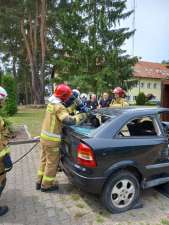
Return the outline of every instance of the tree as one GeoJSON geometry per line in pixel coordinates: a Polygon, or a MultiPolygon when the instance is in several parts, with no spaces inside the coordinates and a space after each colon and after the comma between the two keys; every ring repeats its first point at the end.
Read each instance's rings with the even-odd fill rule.
{"type": "Polygon", "coordinates": [[[24,12],[22,16],[21,15],[20,23],[21,31],[26,48],[29,61],[31,70],[32,80],[32,88],[35,104],[44,103],[44,77],[45,67],[46,45],[46,40],[45,35],[46,29],[45,25],[46,21],[46,0],[38,0],[34,1],[31,1],[31,5],[29,1],[24,1],[24,12]]]}
{"type": "MultiPolygon", "coordinates": [[[[35,103],[44,103],[44,86],[45,68],[46,46],[46,17],[47,7],[46,0],[12,0],[6,1],[8,2],[3,1],[0,7],[1,18],[2,18],[0,25],[0,31],[6,35],[2,35],[1,42],[2,50],[4,54],[4,61],[7,61],[7,59],[13,59],[13,74],[16,78],[16,64],[19,65],[19,56],[18,52],[23,52],[21,46],[25,45],[25,47],[27,54],[26,61],[28,61],[30,66],[32,87],[32,94],[35,103]]],[[[23,59],[23,53],[20,58],[23,59]]]]}
{"type": "Polygon", "coordinates": [[[145,105],[147,99],[146,98],[145,94],[142,92],[140,92],[136,98],[136,104],[139,105],[145,105]]]}
{"type": "Polygon", "coordinates": [[[100,1],[102,0],[35,0],[9,0],[7,1],[1,1],[0,8],[0,30],[1,34],[0,41],[0,46],[2,54],[0,56],[6,66],[13,74],[17,83],[17,87],[18,95],[26,96],[24,102],[29,102],[28,96],[32,96],[34,103],[44,103],[44,92],[45,78],[49,76],[51,65],[55,65],[58,75],[57,82],[67,81],[74,86],[80,86],[82,90],[100,92],[108,88],[111,88],[117,85],[127,89],[134,82],[127,82],[132,77],[133,66],[137,59],[129,56],[121,47],[127,39],[135,32],[128,29],[119,27],[120,21],[131,15],[132,11],[126,12],[126,0],[100,1]],[[10,65],[12,60],[12,67],[10,65]],[[27,90],[30,90],[29,94],[27,90]]]}
{"type": "Polygon", "coordinates": [[[164,64],[168,69],[169,67],[169,60],[163,60],[161,63],[164,64]]]}
{"type": "Polygon", "coordinates": [[[119,25],[121,20],[125,19],[131,15],[132,11],[126,11],[126,0],[109,1],[83,0],[85,1],[75,0],[77,1],[60,1],[56,17],[56,27],[59,29],[55,31],[58,35],[56,35],[56,40],[58,44],[57,55],[55,60],[58,76],[57,80],[68,80],[71,84],[80,83],[82,89],[84,85],[86,89],[95,91],[95,92],[104,90],[116,86],[121,86],[126,89],[130,87],[126,85],[128,79],[132,79],[133,66],[138,61],[136,57],[130,57],[121,47],[127,39],[135,33],[127,28],[121,28],[119,25]]]}
{"type": "Polygon", "coordinates": [[[16,77],[16,70],[18,59],[18,55],[20,54],[21,46],[21,35],[19,31],[18,22],[18,20],[15,14],[11,8],[10,8],[12,4],[11,1],[8,1],[8,3],[4,1],[1,1],[0,6],[0,34],[1,32],[0,39],[0,47],[1,53],[2,55],[0,56],[2,61],[8,68],[9,69],[10,67],[11,73],[12,71],[14,77],[16,77]]]}

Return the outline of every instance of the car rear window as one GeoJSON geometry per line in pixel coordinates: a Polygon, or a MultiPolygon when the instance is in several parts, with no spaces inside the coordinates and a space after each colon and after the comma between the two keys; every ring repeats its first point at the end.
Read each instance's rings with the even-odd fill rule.
{"type": "Polygon", "coordinates": [[[114,120],[118,115],[116,114],[112,115],[108,115],[96,113],[92,113],[88,115],[88,118],[86,122],[80,125],[74,125],[70,127],[76,132],[87,137],[91,137],[95,136],[95,134],[107,124],[110,120],[114,120]]]}
{"type": "Polygon", "coordinates": [[[80,125],[82,126],[78,125],[74,125],[70,127],[75,131],[75,132],[88,137],[92,137],[92,132],[98,128],[95,128],[90,126],[80,125]]]}

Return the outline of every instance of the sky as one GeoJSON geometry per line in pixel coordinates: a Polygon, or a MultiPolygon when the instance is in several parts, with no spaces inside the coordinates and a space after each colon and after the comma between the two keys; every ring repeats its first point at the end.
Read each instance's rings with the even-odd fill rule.
{"type": "MultiPolygon", "coordinates": [[[[169,60],[169,0],[135,0],[136,4],[135,17],[135,25],[136,31],[134,37],[134,55],[142,58],[142,60],[154,62],[160,62],[163,60],[169,60]]],[[[132,39],[130,39],[125,45],[124,47],[131,56],[133,52],[132,47],[132,39]]],[[[132,23],[133,15],[131,15],[129,19],[125,20],[124,25],[132,28],[132,23]]],[[[133,5],[134,0],[127,0],[127,5],[128,9],[132,9],[134,4],[133,5]]]]}

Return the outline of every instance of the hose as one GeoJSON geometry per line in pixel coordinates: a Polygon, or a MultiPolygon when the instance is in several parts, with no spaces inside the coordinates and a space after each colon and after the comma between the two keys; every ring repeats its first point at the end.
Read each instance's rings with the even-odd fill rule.
{"type": "Polygon", "coordinates": [[[0,176],[10,171],[13,167],[13,165],[17,164],[19,162],[24,158],[25,158],[25,156],[29,154],[38,144],[40,142],[36,142],[29,150],[30,151],[28,151],[20,157],[18,159],[12,163],[12,166],[1,173],[0,172],[0,176]]]}

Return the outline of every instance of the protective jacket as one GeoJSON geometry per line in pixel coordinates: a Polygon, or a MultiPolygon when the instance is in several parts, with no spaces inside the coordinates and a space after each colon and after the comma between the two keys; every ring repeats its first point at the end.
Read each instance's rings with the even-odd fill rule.
{"type": "Polygon", "coordinates": [[[117,99],[113,99],[110,105],[110,107],[114,108],[112,107],[118,107],[123,108],[124,107],[128,107],[129,105],[127,102],[127,100],[126,102],[124,98],[119,98],[117,99]]]}
{"type": "Polygon", "coordinates": [[[62,104],[60,99],[53,96],[49,99],[49,102],[51,103],[48,104],[46,112],[44,121],[43,122],[41,134],[41,141],[44,145],[45,143],[48,145],[53,146],[57,145],[57,143],[61,141],[62,125],[62,124],[66,123],[71,124],[78,124],[85,116],[86,115],[82,113],[74,116],[70,116],[69,113],[64,105],[62,104]]]}
{"type": "MultiPolygon", "coordinates": [[[[0,175],[3,171],[4,173],[5,168],[4,161],[4,157],[10,153],[10,151],[8,147],[7,146],[9,136],[9,132],[8,129],[5,124],[5,123],[1,116],[0,119],[0,175]]],[[[0,176],[0,195],[5,185],[6,177],[6,175],[4,174],[0,176]]]]}

